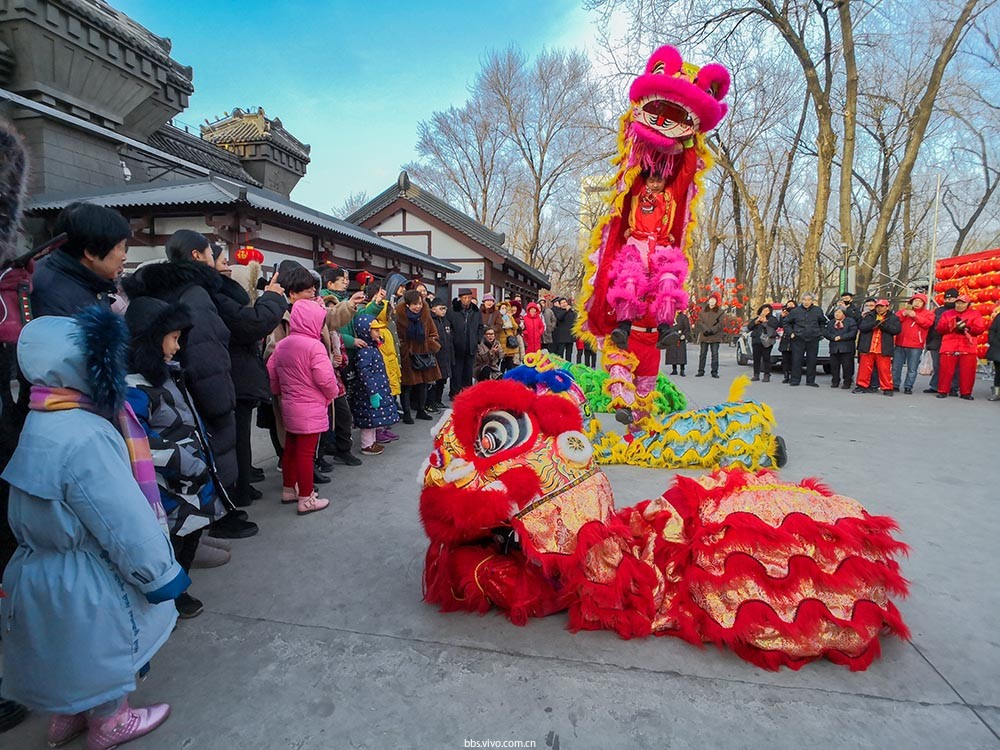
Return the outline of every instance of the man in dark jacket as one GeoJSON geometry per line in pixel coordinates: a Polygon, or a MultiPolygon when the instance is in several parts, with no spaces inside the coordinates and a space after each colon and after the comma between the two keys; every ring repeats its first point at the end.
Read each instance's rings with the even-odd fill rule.
{"type": "Polygon", "coordinates": [[[453,399],[464,388],[472,385],[474,364],[478,345],[483,336],[484,326],[479,309],[472,301],[472,289],[460,288],[447,317],[451,325],[454,351],[449,397],[453,399]]]}
{"type": "Polygon", "coordinates": [[[570,302],[565,298],[560,298],[554,302],[552,310],[556,323],[553,333],[553,343],[554,353],[568,361],[572,361],[572,353],[575,342],[575,338],[573,330],[576,322],[576,312],[572,308],[570,302]]]}
{"type": "MultiPolygon", "coordinates": [[[[943,334],[937,331],[937,327],[941,317],[946,311],[954,309],[959,293],[956,288],[949,288],[944,293],[944,304],[934,310],[934,321],[928,333],[925,348],[931,352],[933,371],[928,388],[923,393],[937,393],[938,387],[938,381],[940,350],[943,334]]],[[[951,394],[957,396],[957,384],[951,394]]]]}
{"type": "Polygon", "coordinates": [[[96,303],[110,308],[113,294],[116,290],[115,279],[123,273],[127,250],[126,245],[131,232],[128,222],[114,210],[88,203],[72,203],[58,215],[54,229],[56,235],[66,233],[68,237],[64,245],[38,262],[32,276],[31,302],[34,318],[48,315],[71,316],[96,303]]]}
{"type": "Polygon", "coordinates": [[[433,298],[430,302],[431,314],[438,332],[438,336],[441,347],[435,354],[438,364],[441,376],[431,387],[426,409],[438,411],[444,408],[443,400],[445,384],[450,376],[455,362],[453,335],[451,323],[448,316],[447,305],[444,299],[433,298]]]}
{"type": "Polygon", "coordinates": [[[788,315],[783,324],[786,334],[791,336],[791,347],[792,361],[789,385],[798,386],[801,382],[803,364],[805,365],[807,386],[819,387],[815,381],[819,341],[824,335],[827,323],[827,318],[816,304],[813,294],[807,293],[802,296],[800,305],[788,315]]]}
{"type": "Polygon", "coordinates": [[[893,396],[892,367],[892,358],[894,347],[894,338],[902,329],[901,319],[890,312],[890,302],[886,299],[880,299],[876,301],[874,310],[865,314],[859,324],[858,350],[860,357],[858,376],[854,393],[861,393],[870,391],[871,378],[874,370],[878,371],[879,385],[885,396],[893,396]]]}
{"type": "Polygon", "coordinates": [[[251,486],[253,471],[251,440],[253,409],[261,403],[269,403],[271,399],[269,378],[262,357],[262,342],[279,323],[288,307],[283,290],[279,282],[280,274],[275,274],[252,306],[247,290],[231,278],[220,275],[221,287],[211,296],[220,315],[230,333],[229,350],[236,403],[235,409],[237,478],[233,500],[237,506],[246,507],[261,494],[251,486]]]}
{"type": "Polygon", "coordinates": [[[832,377],[831,387],[835,388],[850,389],[854,376],[856,347],[857,327],[856,321],[847,315],[844,307],[837,305],[832,314],[832,318],[828,322],[825,336],[830,342],[829,346],[832,377]]]}
{"type": "MultiPolygon", "coordinates": [[[[123,289],[129,297],[151,296],[168,302],[185,304],[191,312],[194,323],[178,358],[187,376],[190,393],[210,435],[210,441],[222,487],[229,490],[235,486],[238,474],[236,455],[236,425],[235,421],[236,393],[232,377],[232,362],[229,350],[231,334],[216,305],[215,298],[221,294],[222,277],[206,259],[213,257],[208,241],[203,235],[189,230],[179,230],[168,240],[166,248],[169,262],[143,266],[123,281],[123,289]]],[[[229,513],[222,521],[213,525],[212,535],[239,538],[257,534],[257,526],[229,513]]]]}

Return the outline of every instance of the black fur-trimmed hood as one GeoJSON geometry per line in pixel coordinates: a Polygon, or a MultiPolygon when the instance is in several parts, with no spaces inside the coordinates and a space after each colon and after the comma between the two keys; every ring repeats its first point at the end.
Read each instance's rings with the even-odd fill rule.
{"type": "Polygon", "coordinates": [[[153,263],[140,267],[136,272],[122,280],[122,287],[129,299],[147,296],[165,300],[177,299],[187,288],[197,285],[203,287],[211,294],[217,294],[222,287],[222,276],[213,268],[206,264],[189,261],[153,263]]]}
{"type": "Polygon", "coordinates": [[[163,337],[170,332],[177,330],[185,332],[193,326],[192,316],[186,306],[162,301],[153,297],[140,297],[131,301],[125,316],[130,332],[128,367],[130,373],[139,373],[155,387],[161,386],[169,375],[162,348],[163,337]]]}

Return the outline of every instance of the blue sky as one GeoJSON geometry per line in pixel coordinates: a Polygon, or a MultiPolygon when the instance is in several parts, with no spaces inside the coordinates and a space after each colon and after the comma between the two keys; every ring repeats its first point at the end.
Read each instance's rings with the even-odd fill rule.
{"type": "Polygon", "coordinates": [[[195,92],[186,111],[177,120],[197,131],[197,125],[234,108],[264,107],[269,116],[278,116],[293,135],[312,146],[312,163],[291,197],[317,209],[329,211],[354,191],[364,190],[373,196],[396,180],[401,164],[415,158],[416,125],[434,112],[463,102],[485,51],[516,43],[529,55],[547,47],[583,46],[594,35],[590,19],[575,0],[535,0],[375,2],[265,2],[261,0],[209,0],[204,2],[151,0],[109,0],[115,6],[158,35],[172,39],[174,59],[194,68],[195,92]]]}

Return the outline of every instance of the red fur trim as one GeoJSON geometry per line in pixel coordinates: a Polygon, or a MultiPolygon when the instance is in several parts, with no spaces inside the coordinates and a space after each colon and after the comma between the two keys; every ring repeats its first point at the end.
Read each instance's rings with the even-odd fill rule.
{"type": "Polygon", "coordinates": [[[510,515],[510,498],[503,492],[462,488],[447,485],[439,487],[425,487],[420,496],[420,516],[426,534],[432,542],[455,544],[482,538],[486,532],[507,520],[510,515]]]}
{"type": "Polygon", "coordinates": [[[476,586],[472,575],[479,562],[490,554],[488,549],[481,547],[465,547],[453,550],[441,545],[432,544],[429,548],[425,560],[423,583],[425,601],[439,605],[442,612],[467,611],[485,614],[491,607],[490,602],[476,586]]]}
{"type": "Polygon", "coordinates": [[[785,598],[796,596],[803,582],[812,582],[817,588],[835,591],[854,591],[861,595],[861,590],[871,587],[883,587],[891,593],[906,597],[908,593],[907,583],[898,572],[898,566],[893,563],[878,563],[859,557],[848,557],[840,562],[835,572],[829,573],[822,570],[813,558],[803,555],[792,555],[787,562],[788,572],[784,577],[771,577],[761,562],[744,552],[732,552],[725,559],[722,573],[715,575],[694,564],[689,567],[685,574],[686,580],[709,585],[720,590],[728,589],[733,580],[750,577],[775,595],[785,598]]]}
{"type": "Polygon", "coordinates": [[[551,436],[556,436],[569,431],[583,431],[583,423],[580,409],[567,397],[555,395],[542,395],[537,397],[534,415],[537,419],[539,426],[543,432],[551,436]]]}

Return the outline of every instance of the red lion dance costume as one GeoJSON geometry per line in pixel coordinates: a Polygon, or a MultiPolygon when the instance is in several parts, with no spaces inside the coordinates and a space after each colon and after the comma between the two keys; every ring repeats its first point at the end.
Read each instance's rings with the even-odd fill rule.
{"type": "Polygon", "coordinates": [[[572,631],[608,629],[625,638],[672,634],[691,642],[724,644],[742,658],[766,669],[797,668],[820,656],[861,671],[880,653],[879,634],[909,635],[889,595],[906,595],[907,587],[894,557],[907,549],[890,534],[897,526],[891,518],[869,515],[857,501],[834,494],[815,481],[787,484],[770,471],[720,470],[697,479],[678,477],[661,497],[616,510],[609,481],[594,461],[570,380],[564,373],[539,374],[535,390],[512,380],[482,383],[464,391],[436,431],[434,451],[424,466],[420,513],[430,543],[424,569],[425,599],[446,611],[486,612],[495,605],[515,624],[567,609],[572,631]]]}
{"type": "Polygon", "coordinates": [[[629,383],[613,392],[613,407],[639,408],[639,418],[649,411],[641,401],[654,389],[659,363],[658,346],[665,347],[676,312],[687,307],[688,296],[684,289],[689,267],[687,252],[693,227],[692,214],[701,176],[711,164],[703,136],[716,127],[728,110],[723,101],[731,83],[727,68],[713,63],[700,68],[684,62],[675,47],[663,46],[651,55],[644,72],[633,81],[629,92],[631,107],[621,118],[616,172],[608,214],[595,229],[585,263],[585,276],[580,302],[579,335],[601,344],[610,333],[615,344],[636,357],[619,358],[631,372],[639,399],[638,405],[629,383]],[[662,177],[663,188],[650,189],[651,181],[662,177]]]}

